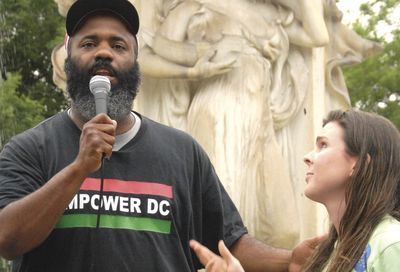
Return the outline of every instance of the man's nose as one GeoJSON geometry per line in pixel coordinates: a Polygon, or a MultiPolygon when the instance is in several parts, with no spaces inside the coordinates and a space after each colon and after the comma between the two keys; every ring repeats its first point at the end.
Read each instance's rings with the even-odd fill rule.
{"type": "Polygon", "coordinates": [[[102,43],[98,45],[97,50],[95,56],[96,59],[107,59],[112,60],[113,58],[113,54],[112,49],[109,45],[105,43],[102,43]]]}

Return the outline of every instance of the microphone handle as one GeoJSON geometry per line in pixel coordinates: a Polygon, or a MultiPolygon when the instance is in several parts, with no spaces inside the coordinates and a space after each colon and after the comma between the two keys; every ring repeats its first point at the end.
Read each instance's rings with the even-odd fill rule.
{"type": "Polygon", "coordinates": [[[108,114],[107,113],[107,102],[108,96],[106,92],[98,92],[94,95],[95,97],[95,103],[96,111],[96,115],[102,113],[108,114]]]}

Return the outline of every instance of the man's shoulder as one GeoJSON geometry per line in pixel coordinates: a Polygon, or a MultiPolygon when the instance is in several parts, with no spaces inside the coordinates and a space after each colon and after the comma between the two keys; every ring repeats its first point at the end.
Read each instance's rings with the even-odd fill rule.
{"type": "Polygon", "coordinates": [[[143,123],[146,128],[147,129],[152,131],[153,132],[159,133],[163,136],[176,137],[176,138],[185,139],[192,142],[196,142],[194,138],[191,135],[184,131],[165,125],[142,115],[141,114],[141,118],[143,123]]]}
{"type": "Polygon", "coordinates": [[[59,133],[63,125],[65,116],[63,116],[64,112],[60,112],[42,121],[33,127],[26,130],[16,135],[12,138],[10,142],[25,142],[31,140],[35,141],[39,141],[43,140],[47,138],[55,133],[59,133]]]}
{"type": "Polygon", "coordinates": [[[208,157],[203,147],[188,133],[184,131],[162,124],[151,119],[147,117],[141,116],[143,126],[143,130],[141,132],[142,136],[148,141],[150,141],[159,147],[162,146],[162,148],[171,149],[176,149],[185,152],[195,153],[203,157],[208,157]]]}

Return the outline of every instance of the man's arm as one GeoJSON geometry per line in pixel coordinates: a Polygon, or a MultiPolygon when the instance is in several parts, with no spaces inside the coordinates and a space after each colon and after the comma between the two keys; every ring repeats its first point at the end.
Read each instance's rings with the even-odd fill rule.
{"type": "Polygon", "coordinates": [[[213,271],[243,272],[242,264],[247,272],[256,271],[279,271],[300,272],[301,268],[312,254],[314,250],[321,242],[327,238],[327,235],[318,236],[313,238],[307,239],[303,241],[295,247],[293,251],[273,248],[255,239],[248,235],[244,235],[239,239],[231,249],[235,256],[231,255],[229,251],[221,240],[218,244],[221,256],[217,255],[196,241],[190,240],[190,246],[195,252],[201,262],[206,268],[206,272],[213,271]],[[237,260],[240,258],[242,263],[237,260]]]}
{"type": "Polygon", "coordinates": [[[269,246],[247,234],[241,237],[231,248],[233,255],[239,260],[243,267],[246,272],[268,271],[272,271],[276,272],[281,271],[288,271],[288,267],[292,256],[292,252],[288,250],[283,249],[279,249],[269,246]]]}
{"type": "Polygon", "coordinates": [[[74,196],[79,190],[82,182],[88,174],[96,170],[100,167],[103,154],[111,155],[114,138],[116,123],[110,119],[105,115],[98,115],[83,127],[80,143],[80,149],[76,160],[66,167],[54,176],[44,185],[36,191],[4,207],[0,212],[0,255],[8,259],[12,259],[25,253],[41,244],[47,237],[53,229],[58,220],[74,196]]]}
{"type": "Polygon", "coordinates": [[[321,242],[328,238],[328,234],[322,235],[306,239],[301,242],[291,251],[283,249],[280,249],[269,246],[262,242],[257,240],[249,235],[244,235],[235,243],[231,249],[233,254],[242,264],[246,272],[261,271],[270,271],[272,272],[279,271],[300,272],[302,267],[313,253],[316,247],[318,247],[321,242]]]}
{"type": "Polygon", "coordinates": [[[42,187],[33,193],[25,197],[10,204],[0,211],[0,255],[7,259],[12,259],[32,249],[42,243],[47,237],[71,200],[78,190],[86,174],[78,163],[72,163],[57,174],[42,187]]]}
{"type": "Polygon", "coordinates": [[[231,248],[232,254],[230,252],[224,245],[223,241],[219,241],[218,248],[219,248],[220,256],[214,253],[206,247],[193,240],[190,241],[190,245],[198,257],[200,261],[206,268],[206,272],[216,271],[237,272],[250,272],[261,271],[265,272],[272,271],[288,271],[289,263],[292,255],[290,251],[271,247],[257,240],[246,234],[239,239],[231,248]]]}

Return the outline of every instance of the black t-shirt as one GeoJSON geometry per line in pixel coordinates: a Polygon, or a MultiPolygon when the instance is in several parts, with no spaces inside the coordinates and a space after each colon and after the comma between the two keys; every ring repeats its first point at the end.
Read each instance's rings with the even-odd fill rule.
{"type": "MultiPolygon", "coordinates": [[[[85,179],[80,190],[70,203],[49,237],[39,246],[13,262],[13,271],[180,271],[193,271],[202,267],[188,245],[189,239],[196,239],[216,252],[218,239],[223,239],[229,247],[247,231],[234,205],[221,184],[206,154],[193,138],[181,131],[161,125],[142,116],[142,125],[136,137],[105,161],[103,168],[103,192],[100,193],[101,170],[97,171],[85,179]],[[104,205],[98,210],[101,197],[104,205]]],[[[77,128],[65,111],[43,122],[34,128],[14,137],[4,148],[0,157],[0,208],[38,189],[54,175],[73,161],[79,151],[79,139],[81,131],[77,128]]]]}

